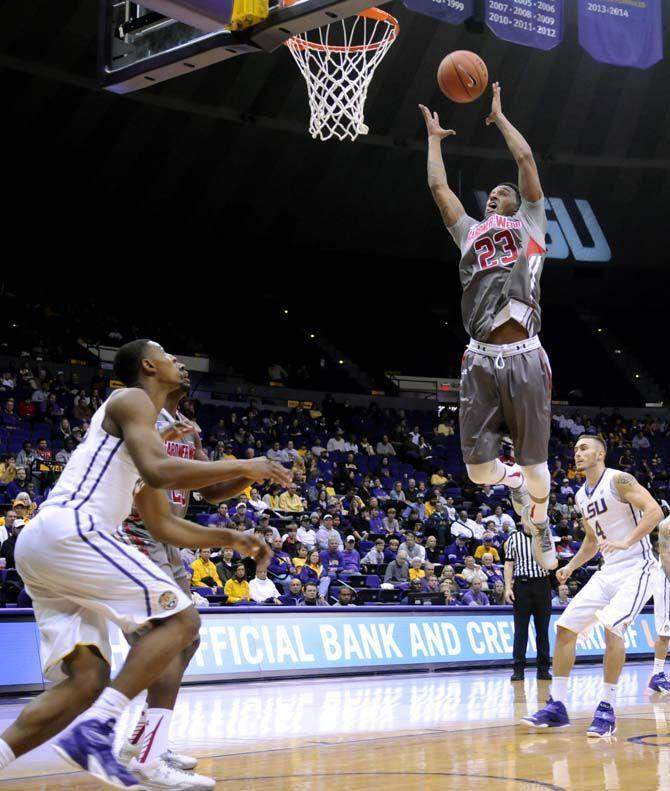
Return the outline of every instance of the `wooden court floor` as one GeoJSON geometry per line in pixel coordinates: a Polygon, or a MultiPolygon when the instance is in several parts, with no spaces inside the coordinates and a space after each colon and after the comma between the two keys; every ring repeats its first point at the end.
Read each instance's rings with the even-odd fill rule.
{"type": "MultiPolygon", "coordinates": [[[[518,719],[546,698],[548,684],[529,676],[524,683],[510,684],[507,672],[413,675],[192,687],[184,690],[173,719],[172,744],[201,758],[198,770],[217,778],[217,788],[273,791],[331,789],[403,791],[453,788],[490,791],[544,789],[647,791],[670,788],[670,700],[645,693],[649,665],[632,665],[625,669],[619,691],[617,734],[608,741],[586,739],[585,732],[591,720],[600,683],[600,666],[577,669],[571,688],[571,727],[557,732],[535,731],[518,723],[518,719]]],[[[46,746],[22,758],[0,775],[0,788],[39,791],[66,789],[93,791],[105,787],[83,774],[72,771],[46,746]]],[[[0,705],[0,723],[3,727],[20,708],[21,702],[0,705]]],[[[135,705],[119,727],[125,729],[138,709],[135,705]]]]}

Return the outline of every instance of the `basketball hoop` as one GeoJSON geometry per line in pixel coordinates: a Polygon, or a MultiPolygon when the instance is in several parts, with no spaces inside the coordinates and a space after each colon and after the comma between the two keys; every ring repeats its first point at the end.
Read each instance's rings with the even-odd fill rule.
{"type": "Polygon", "coordinates": [[[319,28],[292,37],[286,43],[306,81],[310,108],[310,120],[309,131],[314,139],[328,140],[332,137],[355,140],[359,134],[367,134],[369,130],[364,121],[364,106],[369,85],[377,67],[399,33],[399,24],[395,18],[381,9],[371,8],[348,19],[342,19],[319,28]]]}

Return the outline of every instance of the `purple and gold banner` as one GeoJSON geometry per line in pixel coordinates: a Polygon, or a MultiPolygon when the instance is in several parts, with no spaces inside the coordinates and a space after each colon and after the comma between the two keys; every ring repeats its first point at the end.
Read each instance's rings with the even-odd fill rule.
{"type": "Polygon", "coordinates": [[[562,42],[563,34],[564,0],[485,0],[485,20],[487,25],[498,38],[521,45],[543,50],[550,50],[562,42]]]}
{"type": "Polygon", "coordinates": [[[609,64],[646,69],[663,58],[663,38],[661,0],[578,0],[579,22],[579,43],[595,60],[609,64]]]}

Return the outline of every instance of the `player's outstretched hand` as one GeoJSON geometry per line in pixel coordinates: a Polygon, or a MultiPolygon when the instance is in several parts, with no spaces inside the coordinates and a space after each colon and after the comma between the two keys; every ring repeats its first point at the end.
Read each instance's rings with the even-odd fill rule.
{"type": "Polygon", "coordinates": [[[571,575],[571,571],[567,565],[563,567],[556,570],[556,578],[559,584],[565,584],[571,575]]]}
{"type": "Polygon", "coordinates": [[[495,123],[502,114],[500,93],[501,93],[499,82],[494,82],[492,86],[492,102],[491,111],[485,121],[487,126],[493,123],[495,123]]]}
{"type": "Polygon", "coordinates": [[[242,551],[248,556],[253,558],[259,567],[267,567],[273,555],[272,550],[266,541],[254,535],[244,537],[243,541],[246,545],[242,551]]]}
{"type": "Polygon", "coordinates": [[[175,441],[192,434],[198,434],[200,430],[196,423],[186,420],[178,420],[161,430],[160,435],[163,441],[175,441]]]}
{"type": "Polygon", "coordinates": [[[270,460],[266,457],[261,457],[249,460],[249,474],[246,476],[254,481],[261,483],[267,480],[273,483],[277,483],[283,486],[288,486],[292,481],[292,472],[277,462],[270,460]]]}
{"type": "Polygon", "coordinates": [[[439,138],[440,140],[448,136],[456,135],[456,132],[452,129],[444,129],[441,127],[439,117],[436,111],[432,113],[425,105],[418,104],[424,118],[428,135],[429,137],[434,136],[439,138]]]}

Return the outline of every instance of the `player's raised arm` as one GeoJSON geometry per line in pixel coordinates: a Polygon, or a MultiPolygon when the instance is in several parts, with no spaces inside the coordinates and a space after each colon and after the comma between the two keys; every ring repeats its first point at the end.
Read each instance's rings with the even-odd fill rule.
{"type": "Polygon", "coordinates": [[[144,525],[156,539],[175,546],[185,546],[193,548],[206,548],[212,546],[229,546],[238,551],[243,555],[255,558],[257,562],[263,564],[270,560],[272,552],[266,541],[256,536],[250,536],[241,531],[224,528],[204,527],[176,516],[170,508],[168,500],[162,491],[143,485],[135,495],[135,504],[139,511],[144,525]]]}
{"type": "Polygon", "coordinates": [[[447,227],[454,226],[465,213],[465,209],[458,197],[449,186],[441,149],[441,143],[444,138],[457,134],[454,130],[441,128],[438,113],[433,113],[423,105],[419,105],[425,121],[428,137],[428,151],[427,168],[428,184],[434,200],[440,211],[444,222],[447,227]]]}
{"type": "Polygon", "coordinates": [[[249,460],[224,460],[215,462],[193,461],[168,456],[159,434],[155,429],[156,410],[146,393],[138,388],[131,388],[120,394],[109,402],[103,427],[122,439],[143,480],[153,488],[162,489],[198,489],[238,478],[246,478],[258,481],[270,480],[287,486],[292,480],[292,474],[280,465],[265,458],[257,458],[249,460]]]}
{"type": "Polygon", "coordinates": [[[613,480],[620,498],[631,505],[634,510],[642,512],[642,516],[636,528],[625,539],[617,541],[611,540],[604,540],[601,545],[601,551],[605,553],[628,549],[650,533],[663,519],[663,511],[646,488],[640,485],[633,475],[625,472],[619,472],[613,480]]]}
{"type": "Polygon", "coordinates": [[[501,94],[499,82],[494,82],[492,88],[493,92],[491,112],[485,120],[486,125],[495,124],[502,133],[506,143],[518,166],[519,178],[519,190],[522,197],[529,202],[534,203],[543,197],[537,166],[530,146],[523,136],[504,115],[501,108],[501,94]]]}

